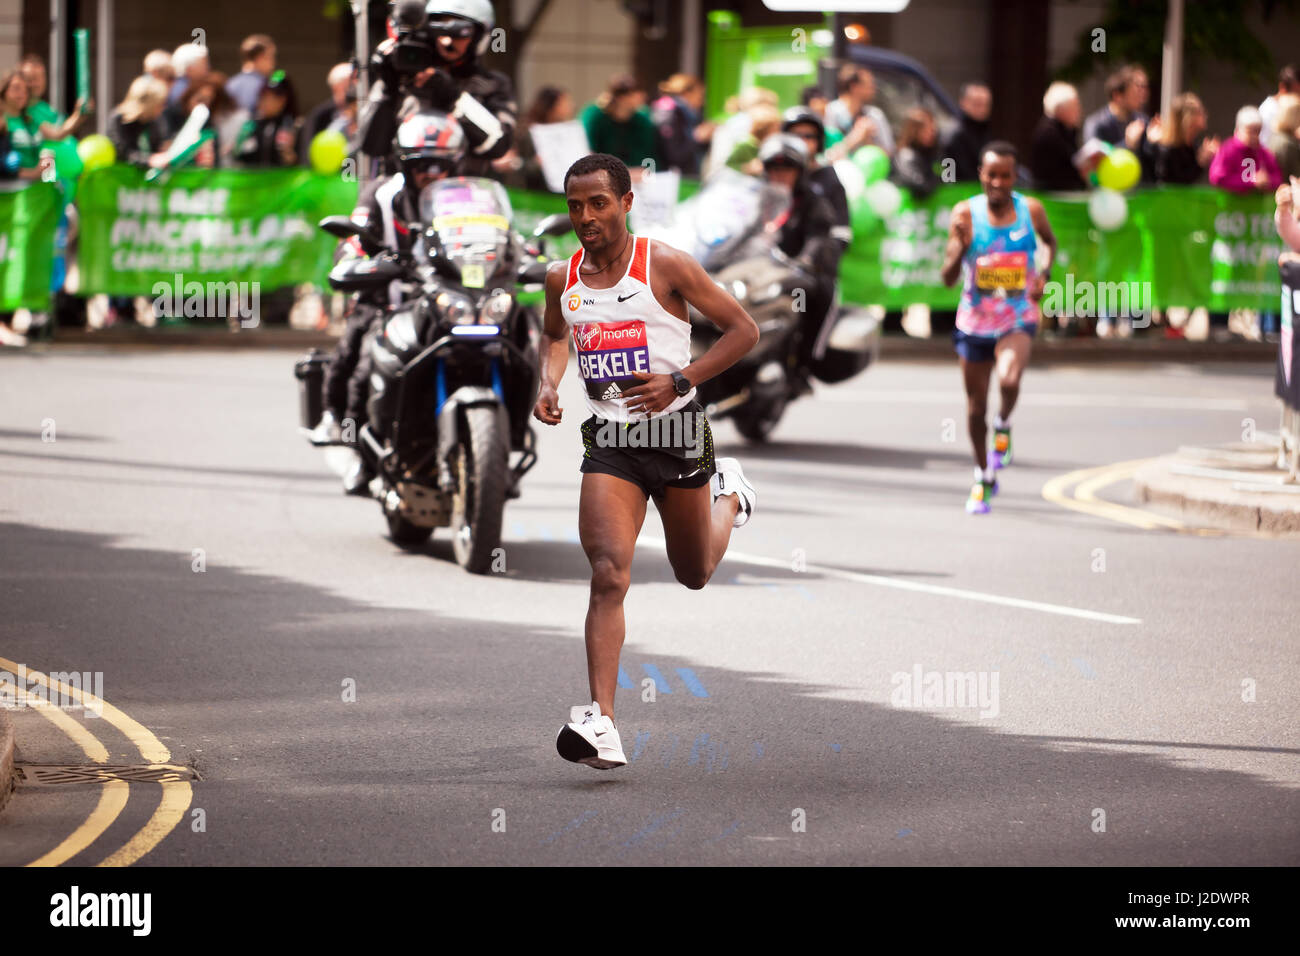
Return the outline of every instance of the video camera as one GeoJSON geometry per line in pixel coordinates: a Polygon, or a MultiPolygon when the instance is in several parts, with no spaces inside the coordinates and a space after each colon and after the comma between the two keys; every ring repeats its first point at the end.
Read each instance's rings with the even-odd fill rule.
{"type": "Polygon", "coordinates": [[[433,22],[428,19],[425,0],[398,0],[393,4],[390,20],[397,42],[392,54],[392,66],[400,75],[415,75],[426,69],[442,65],[443,61],[436,48],[436,37],[444,34],[459,37],[471,37],[476,29],[473,24],[458,18],[445,17],[433,22]]]}

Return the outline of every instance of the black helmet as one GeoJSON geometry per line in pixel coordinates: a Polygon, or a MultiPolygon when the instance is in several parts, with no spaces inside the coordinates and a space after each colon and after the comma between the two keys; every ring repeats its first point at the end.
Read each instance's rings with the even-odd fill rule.
{"type": "Polygon", "coordinates": [[[785,110],[781,127],[781,133],[788,133],[794,126],[807,124],[816,127],[818,140],[818,152],[825,150],[825,125],[823,119],[813,110],[805,106],[795,106],[785,110]]]}
{"type": "Polygon", "coordinates": [[[806,170],[809,158],[809,154],[806,144],[799,138],[789,133],[779,133],[768,137],[761,145],[757,156],[765,168],[771,165],[783,165],[795,167],[802,172],[806,170]]]}

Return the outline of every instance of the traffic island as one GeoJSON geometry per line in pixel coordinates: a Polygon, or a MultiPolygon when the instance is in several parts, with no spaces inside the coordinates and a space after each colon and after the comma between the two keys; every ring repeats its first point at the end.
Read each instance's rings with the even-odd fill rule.
{"type": "Polygon", "coordinates": [[[1136,500],[1157,510],[1205,527],[1277,535],[1300,535],[1300,484],[1293,481],[1289,472],[1279,466],[1278,445],[1265,442],[1251,442],[1202,448],[1185,446],[1176,453],[1153,460],[1133,474],[1136,500]]]}

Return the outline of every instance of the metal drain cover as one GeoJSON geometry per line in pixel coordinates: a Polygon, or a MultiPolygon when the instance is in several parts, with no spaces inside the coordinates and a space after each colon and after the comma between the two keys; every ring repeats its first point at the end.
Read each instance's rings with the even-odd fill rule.
{"type": "Polygon", "coordinates": [[[202,780],[197,771],[190,767],[170,765],[47,765],[18,763],[15,767],[20,786],[53,786],[97,784],[115,780],[134,782],[170,782],[194,780],[202,780]]]}

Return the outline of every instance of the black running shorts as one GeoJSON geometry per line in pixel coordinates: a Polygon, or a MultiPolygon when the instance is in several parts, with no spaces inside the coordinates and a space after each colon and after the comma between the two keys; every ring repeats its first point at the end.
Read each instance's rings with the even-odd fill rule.
{"type": "Polygon", "coordinates": [[[585,451],[580,468],[582,473],[609,474],[637,485],[647,497],[662,498],[664,487],[696,488],[707,484],[715,471],[713,442],[710,427],[701,404],[696,400],[675,412],[662,414],[648,421],[623,423],[592,416],[580,425],[585,451]]]}

